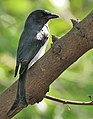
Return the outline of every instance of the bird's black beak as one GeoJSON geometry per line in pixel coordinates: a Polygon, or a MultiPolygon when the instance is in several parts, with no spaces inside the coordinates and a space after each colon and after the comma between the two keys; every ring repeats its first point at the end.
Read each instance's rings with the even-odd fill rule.
{"type": "Polygon", "coordinates": [[[49,14],[48,15],[48,19],[60,18],[59,17],[59,16],[55,14],[51,13],[49,14]]]}

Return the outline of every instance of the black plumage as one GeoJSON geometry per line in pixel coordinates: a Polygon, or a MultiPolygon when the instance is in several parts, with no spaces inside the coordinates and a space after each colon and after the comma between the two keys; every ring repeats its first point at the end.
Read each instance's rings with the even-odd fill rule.
{"type": "Polygon", "coordinates": [[[26,100],[25,91],[25,81],[27,70],[31,66],[44,54],[48,39],[49,35],[49,32],[48,27],[46,23],[51,19],[56,18],[58,18],[58,15],[53,14],[45,10],[36,10],[32,12],[28,17],[25,24],[24,29],[20,38],[18,47],[17,52],[16,66],[15,71],[15,77],[17,74],[19,68],[19,76],[19,77],[17,93],[16,98],[13,105],[12,106],[8,113],[8,116],[18,105],[19,104],[23,105],[24,107],[28,105],[26,100]],[[20,70],[19,67],[20,65],[20,70]]]}

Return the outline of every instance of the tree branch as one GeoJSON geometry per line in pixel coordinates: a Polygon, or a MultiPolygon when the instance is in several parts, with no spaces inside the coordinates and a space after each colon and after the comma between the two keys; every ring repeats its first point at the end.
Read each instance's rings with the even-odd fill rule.
{"type": "Polygon", "coordinates": [[[79,101],[75,101],[67,100],[56,98],[51,96],[45,95],[45,98],[53,101],[65,104],[80,105],[93,105],[93,101],[83,102],[79,101]]]}
{"type": "MultiPolygon", "coordinates": [[[[91,12],[85,19],[78,23],[74,25],[72,29],[64,36],[60,38],[56,41],[54,43],[48,52],[29,70],[27,74],[26,81],[26,94],[29,105],[30,103],[32,104],[40,102],[44,97],[49,88],[49,85],[55,80],[56,80],[59,75],[63,72],[72,64],[77,60],[86,52],[92,48],[93,48],[93,12],[91,12]]],[[[8,111],[13,103],[16,95],[17,84],[17,80],[16,82],[0,95],[0,117],[3,119],[9,119],[11,118],[6,115],[8,111]]],[[[18,112],[22,110],[22,107],[19,106],[11,117],[12,117],[18,112]]]]}

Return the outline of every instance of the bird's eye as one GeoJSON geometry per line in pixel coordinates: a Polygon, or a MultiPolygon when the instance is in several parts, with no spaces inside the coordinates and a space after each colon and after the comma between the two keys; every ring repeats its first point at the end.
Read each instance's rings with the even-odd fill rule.
{"type": "Polygon", "coordinates": [[[45,15],[45,12],[43,12],[43,15],[45,15]]]}
{"type": "Polygon", "coordinates": [[[41,16],[39,17],[44,17],[44,13],[43,13],[39,15],[41,16]]]}

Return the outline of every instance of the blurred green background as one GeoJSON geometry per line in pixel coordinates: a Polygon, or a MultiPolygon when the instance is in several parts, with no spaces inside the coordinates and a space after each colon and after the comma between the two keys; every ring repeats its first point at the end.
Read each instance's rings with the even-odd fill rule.
{"type": "MultiPolygon", "coordinates": [[[[15,82],[15,78],[14,77],[13,78],[15,65],[16,51],[19,39],[24,26],[24,23],[27,17],[32,10],[39,9],[46,9],[52,12],[56,13],[60,15],[60,18],[58,19],[53,20],[49,22],[50,32],[50,42],[47,48],[47,51],[50,47],[51,39],[51,35],[53,34],[60,37],[67,33],[72,27],[72,25],[70,21],[71,18],[75,19],[79,18],[81,20],[89,14],[93,9],[93,0],[40,0],[0,0],[0,91],[1,93],[6,89],[14,82],[15,82]]],[[[83,55],[80,59],[67,69],[51,86],[48,94],[54,96],[61,98],[73,100],[76,100],[89,101],[89,95],[91,95],[92,97],[93,91],[93,50],[91,50],[83,55]]],[[[24,109],[14,117],[12,118],[15,119],[83,119],[93,119],[93,106],[85,106],[65,105],[61,104],[45,99],[41,102],[41,103],[30,106],[30,105],[25,109],[24,109]]],[[[93,101],[93,96],[92,99],[93,101]]]]}

